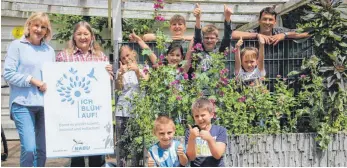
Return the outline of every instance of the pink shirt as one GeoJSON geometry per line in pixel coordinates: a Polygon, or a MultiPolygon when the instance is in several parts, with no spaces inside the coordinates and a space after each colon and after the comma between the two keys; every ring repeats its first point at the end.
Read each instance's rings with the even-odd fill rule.
{"type": "Polygon", "coordinates": [[[108,58],[102,51],[100,56],[94,55],[93,56],[90,49],[86,54],[83,54],[82,50],[78,49],[76,49],[73,51],[73,55],[69,55],[65,50],[58,53],[58,54],[56,57],[56,62],[93,62],[97,62],[104,61],[104,62],[108,61],[108,58]]]}

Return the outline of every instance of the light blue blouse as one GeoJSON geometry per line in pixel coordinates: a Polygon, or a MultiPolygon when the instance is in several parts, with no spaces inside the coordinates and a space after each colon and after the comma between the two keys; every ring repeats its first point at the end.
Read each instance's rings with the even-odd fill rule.
{"type": "Polygon", "coordinates": [[[35,86],[30,84],[31,77],[36,78],[34,79],[42,80],[42,67],[45,62],[55,62],[55,53],[53,48],[44,42],[41,42],[41,45],[33,45],[23,36],[21,39],[15,40],[8,46],[7,54],[5,59],[3,75],[5,80],[9,83],[10,89],[10,109],[13,102],[25,106],[43,106],[43,93],[35,86]]]}

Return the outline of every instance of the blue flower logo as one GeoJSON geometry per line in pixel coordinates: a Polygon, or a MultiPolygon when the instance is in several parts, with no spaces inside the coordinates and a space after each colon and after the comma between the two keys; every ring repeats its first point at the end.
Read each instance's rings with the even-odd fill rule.
{"type": "Polygon", "coordinates": [[[61,102],[69,102],[72,106],[75,102],[75,101],[82,97],[84,95],[90,93],[90,80],[86,77],[82,77],[77,75],[77,70],[72,69],[74,68],[70,68],[68,75],[64,74],[63,73],[63,77],[58,80],[57,85],[57,91],[61,97],[61,102]],[[67,83],[63,84],[63,81],[67,81],[67,83]]]}

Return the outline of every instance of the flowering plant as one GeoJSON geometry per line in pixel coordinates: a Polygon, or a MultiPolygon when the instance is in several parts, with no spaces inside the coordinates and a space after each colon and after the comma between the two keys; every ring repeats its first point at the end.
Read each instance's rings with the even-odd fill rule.
{"type": "Polygon", "coordinates": [[[162,0],[154,0],[154,7],[153,5],[154,11],[154,20],[157,21],[161,21],[159,22],[165,21],[165,18],[160,14],[159,13],[160,10],[164,8],[164,1],[162,0]]]}

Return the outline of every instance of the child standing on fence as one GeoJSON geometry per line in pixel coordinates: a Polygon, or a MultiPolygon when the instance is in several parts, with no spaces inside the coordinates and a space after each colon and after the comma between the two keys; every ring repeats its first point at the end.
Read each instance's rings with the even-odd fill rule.
{"type": "Polygon", "coordinates": [[[195,167],[224,167],[223,156],[226,148],[227,140],[227,132],[225,128],[220,126],[210,124],[214,114],[214,107],[212,103],[209,99],[205,98],[199,98],[193,103],[192,108],[192,114],[196,125],[192,127],[190,124],[188,129],[185,134],[185,143],[187,146],[187,153],[188,158],[191,162],[190,166],[195,167]]]}
{"type": "Polygon", "coordinates": [[[132,109],[133,104],[128,100],[133,98],[134,93],[140,93],[140,88],[139,83],[141,79],[148,80],[148,75],[144,73],[142,69],[140,69],[137,63],[137,53],[133,49],[126,45],[120,48],[120,63],[119,61],[120,66],[116,73],[116,89],[121,92],[118,98],[115,115],[116,117],[116,133],[117,149],[116,153],[117,157],[117,162],[119,166],[125,165],[125,163],[121,163],[120,160],[126,161],[126,155],[124,148],[126,144],[122,143],[119,144],[123,135],[124,135],[128,119],[131,115],[130,113],[132,109]]]}
{"type": "Polygon", "coordinates": [[[173,139],[175,134],[176,128],[174,123],[172,119],[167,116],[160,116],[154,121],[154,126],[153,133],[157,138],[159,142],[155,144],[149,148],[148,157],[148,167],[177,167],[184,166],[188,163],[188,159],[185,153],[185,149],[184,144],[177,140],[173,139]]]}
{"type": "MultiPolygon", "coordinates": [[[[203,72],[208,70],[211,66],[211,57],[208,52],[223,52],[225,51],[227,47],[229,47],[231,40],[231,17],[232,13],[231,8],[230,8],[225,5],[224,6],[224,14],[225,18],[224,23],[224,35],[220,46],[219,49],[216,49],[216,45],[218,41],[218,29],[213,25],[208,25],[201,28],[201,9],[199,4],[196,4],[196,6],[193,12],[196,19],[194,39],[194,45],[193,45],[195,49],[203,52],[202,57],[199,61],[199,65],[203,72]]],[[[190,54],[187,54],[186,60],[188,61],[187,65],[191,65],[191,59],[192,59],[190,54]]],[[[189,69],[189,73],[191,74],[196,68],[197,67],[193,67],[189,69]]],[[[188,67],[186,67],[187,71],[188,67]]]]}
{"type": "MultiPolygon", "coordinates": [[[[169,65],[173,65],[177,67],[178,67],[179,63],[183,60],[183,50],[182,46],[178,43],[177,43],[174,42],[169,45],[165,58],[166,56],[167,64],[169,65]]],[[[138,36],[133,32],[133,33],[129,35],[129,39],[132,41],[137,42],[141,48],[142,49],[150,49],[148,45],[138,36]]],[[[153,51],[152,51],[149,57],[150,60],[153,65],[157,65],[158,64],[158,60],[157,57],[153,51]]],[[[164,58],[159,58],[162,59],[164,58]]],[[[160,64],[162,64],[161,62],[160,64]]]]}
{"type": "MultiPolygon", "coordinates": [[[[184,34],[186,31],[186,22],[185,18],[182,15],[176,14],[170,18],[170,25],[169,29],[170,29],[171,36],[170,36],[173,41],[180,40],[178,41],[185,40],[190,40],[194,37],[192,36],[184,36],[184,34]]],[[[146,34],[143,36],[143,40],[147,42],[148,41],[155,41],[156,39],[156,38],[155,34],[146,34]]]]}
{"type": "Polygon", "coordinates": [[[235,74],[236,78],[240,80],[244,83],[247,83],[255,81],[260,78],[265,76],[266,74],[264,66],[264,47],[265,41],[263,37],[262,36],[258,36],[259,44],[259,53],[257,48],[251,47],[247,47],[241,50],[240,52],[240,49],[243,44],[242,36],[240,39],[237,43],[236,45],[235,62],[235,74]]]}

